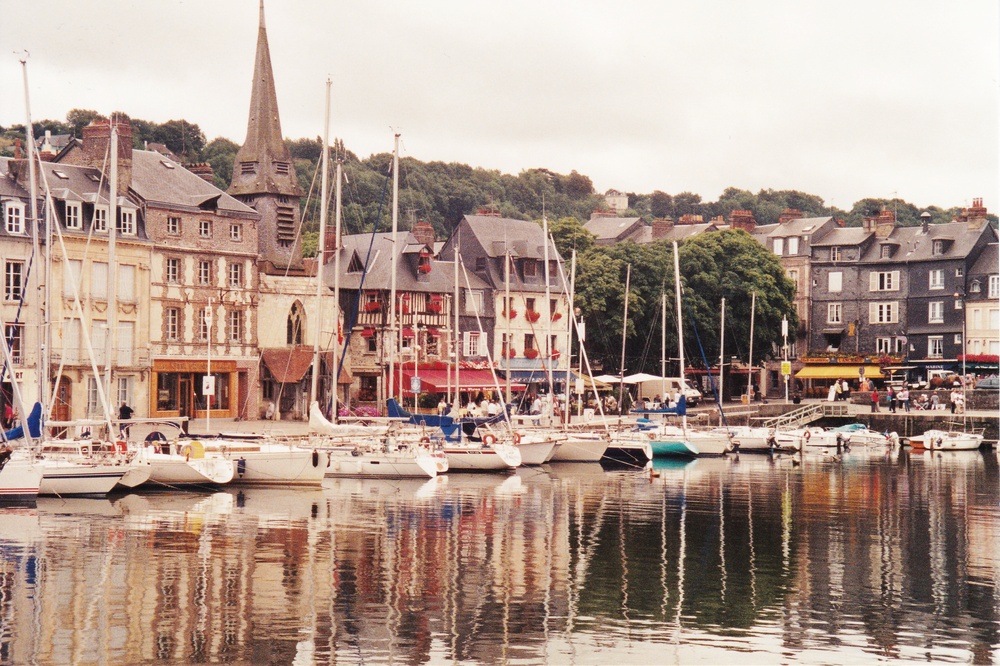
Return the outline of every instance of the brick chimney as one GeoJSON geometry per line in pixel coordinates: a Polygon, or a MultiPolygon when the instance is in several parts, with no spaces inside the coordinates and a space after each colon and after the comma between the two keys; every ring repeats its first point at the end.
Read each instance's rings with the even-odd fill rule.
{"type": "Polygon", "coordinates": [[[779,216],[778,224],[784,224],[790,221],[803,218],[804,216],[801,210],[796,209],[786,208],[779,216]]]}
{"type": "Polygon", "coordinates": [[[652,239],[657,240],[665,238],[674,227],[674,220],[670,216],[665,218],[659,218],[652,220],[651,226],[652,228],[652,239]]]}
{"type": "Polygon", "coordinates": [[[597,208],[592,212],[590,220],[601,218],[611,218],[618,217],[617,211],[613,210],[597,208]]]}
{"type": "Polygon", "coordinates": [[[734,229],[741,229],[751,234],[755,229],[757,225],[753,214],[750,210],[734,209],[730,215],[730,226],[734,229]]]}
{"type": "Polygon", "coordinates": [[[210,163],[203,162],[201,163],[193,163],[185,164],[184,168],[198,176],[207,182],[214,185],[214,170],[210,163]]]}
{"type": "Polygon", "coordinates": [[[435,240],[435,232],[433,226],[425,220],[420,220],[412,226],[411,232],[418,242],[429,246],[433,248],[435,240]]]}
{"type": "MultiPolygon", "coordinates": [[[[122,196],[126,194],[131,184],[132,168],[132,147],[133,142],[131,125],[126,118],[119,118],[112,121],[102,119],[95,120],[89,125],[83,128],[83,136],[82,165],[99,169],[105,166],[105,160],[108,155],[111,138],[112,122],[116,124],[118,132],[118,182],[117,195],[122,196]]],[[[106,177],[110,178],[110,167],[104,172],[106,177]]]]}
{"type": "Polygon", "coordinates": [[[894,211],[884,209],[875,220],[875,234],[877,238],[889,238],[896,225],[896,219],[894,211]]]}
{"type": "Polygon", "coordinates": [[[677,222],[678,225],[688,225],[699,224],[703,222],[704,220],[703,216],[699,214],[697,215],[688,213],[690,214],[685,214],[680,217],[677,222]]]}
{"type": "Polygon", "coordinates": [[[982,203],[982,198],[974,198],[972,206],[968,208],[963,208],[957,220],[967,223],[969,229],[976,230],[981,229],[987,222],[987,209],[982,203]]]}

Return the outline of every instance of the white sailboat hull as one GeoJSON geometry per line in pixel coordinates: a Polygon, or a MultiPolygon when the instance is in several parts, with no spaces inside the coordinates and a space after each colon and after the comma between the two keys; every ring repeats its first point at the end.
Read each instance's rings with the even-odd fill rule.
{"type": "Polygon", "coordinates": [[[344,446],[318,449],[329,455],[329,464],[325,472],[325,477],[392,478],[432,478],[436,476],[443,465],[445,472],[448,468],[448,460],[442,455],[440,460],[428,453],[416,454],[406,451],[398,452],[370,451],[360,448],[344,446]]]}
{"type": "Polygon", "coordinates": [[[42,478],[42,472],[40,468],[27,460],[11,459],[0,471],[0,503],[11,503],[30,502],[36,499],[38,495],[42,478]]]}
{"type": "Polygon", "coordinates": [[[598,462],[603,456],[608,447],[608,440],[599,434],[569,433],[567,439],[558,443],[549,462],[598,462]]]}
{"type": "Polygon", "coordinates": [[[108,494],[118,483],[128,470],[127,466],[122,465],[91,463],[80,463],[56,460],[41,460],[36,463],[42,472],[42,479],[39,488],[39,495],[72,496],[103,496],[108,494]]]}
{"type": "Polygon", "coordinates": [[[521,458],[520,451],[512,445],[506,444],[496,444],[489,446],[444,446],[443,451],[447,457],[450,472],[494,472],[514,469],[521,465],[521,458]]]}
{"type": "Polygon", "coordinates": [[[232,481],[235,471],[231,461],[216,457],[187,459],[178,453],[168,453],[154,452],[147,448],[144,457],[150,463],[151,473],[147,483],[151,485],[175,486],[194,485],[223,485],[232,481]]]}
{"type": "Polygon", "coordinates": [[[924,447],[930,450],[974,450],[979,449],[983,441],[983,435],[979,434],[954,431],[929,430],[924,433],[923,440],[924,447]]]}
{"type": "Polygon", "coordinates": [[[231,483],[236,484],[284,486],[318,486],[322,484],[328,461],[328,454],[317,450],[310,450],[291,445],[252,440],[231,440],[220,438],[204,441],[205,457],[225,460],[231,463],[234,473],[231,483]]]}
{"type": "Polygon", "coordinates": [[[556,441],[550,440],[532,442],[523,439],[515,445],[521,457],[521,465],[537,466],[543,464],[549,460],[556,446],[556,441]]]}

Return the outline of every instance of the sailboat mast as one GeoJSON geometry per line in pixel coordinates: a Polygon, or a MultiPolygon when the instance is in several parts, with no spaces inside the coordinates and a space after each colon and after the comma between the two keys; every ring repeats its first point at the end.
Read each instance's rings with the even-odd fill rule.
{"type": "MultiPolygon", "coordinates": [[[[549,357],[543,362],[547,377],[549,398],[547,416],[551,417],[555,398],[552,361],[551,309],[545,325],[546,339],[542,349],[549,357]]],[[[551,308],[550,257],[550,243],[548,231],[547,217],[543,212],[543,225],[544,247],[543,253],[545,277],[545,299],[547,308],[551,308]]]]}
{"type": "Polygon", "coordinates": [[[511,322],[510,281],[510,270],[511,258],[510,254],[509,243],[505,236],[504,272],[506,320],[506,348],[504,356],[506,357],[505,365],[506,367],[506,388],[505,405],[510,405],[512,400],[511,391],[511,352],[512,348],[511,327],[511,322]]]}
{"type": "MultiPolygon", "coordinates": [[[[683,336],[682,315],[681,290],[679,266],[678,246],[675,240],[673,243],[675,290],[675,301],[677,324],[679,361],[679,367],[681,387],[682,396],[685,384],[685,367],[684,363],[685,359],[683,336]]],[[[686,414],[682,418],[682,424],[686,438],[687,428],[687,418],[686,414]]]]}
{"type": "MultiPolygon", "coordinates": [[[[338,154],[335,177],[335,240],[333,249],[334,255],[334,316],[335,338],[339,343],[339,333],[342,329],[343,323],[340,301],[340,263],[342,204],[343,161],[338,154]]],[[[332,420],[336,420],[338,412],[339,372],[339,366],[335,365],[332,370],[334,374],[332,379],[331,396],[331,414],[332,420]]]]}
{"type": "MultiPolygon", "coordinates": [[[[624,297],[624,306],[622,336],[621,349],[620,386],[619,399],[624,403],[624,384],[626,341],[630,284],[631,264],[627,264],[627,268],[624,297]]],[[[622,405],[620,403],[619,408],[620,414],[622,405]]]]}
{"type": "Polygon", "coordinates": [[[667,359],[666,344],[666,327],[667,323],[666,308],[667,303],[666,299],[665,282],[661,291],[661,385],[660,395],[664,405],[667,403],[666,375],[666,363],[667,359]]]}
{"type": "Polygon", "coordinates": [[[748,403],[753,400],[752,388],[753,382],[752,380],[754,371],[753,358],[754,325],[755,313],[756,291],[752,292],[750,331],[749,356],[748,360],[749,366],[749,372],[747,386],[748,403]]]}
{"type": "MultiPolygon", "coordinates": [[[[396,132],[394,139],[393,161],[392,163],[393,173],[392,226],[391,239],[391,248],[389,321],[389,360],[387,397],[395,397],[395,383],[394,368],[395,364],[397,320],[398,307],[396,302],[397,294],[398,223],[398,150],[400,134],[396,132]]],[[[400,395],[400,405],[402,403],[400,395]]]]}
{"type": "Polygon", "coordinates": [[[318,325],[314,327],[312,374],[310,392],[310,405],[318,400],[318,388],[320,361],[319,349],[322,326],[322,293],[324,286],[324,266],[326,259],[326,224],[328,216],[329,138],[330,99],[331,81],[328,77],[326,81],[326,92],[323,143],[321,155],[322,166],[321,187],[321,198],[319,236],[317,257],[316,284],[316,321],[318,325]]]}
{"type": "Polygon", "coordinates": [[[724,342],[726,299],[723,297],[721,301],[720,343],[719,378],[719,388],[718,388],[720,407],[720,415],[721,413],[721,405],[724,400],[723,386],[724,384],[724,342]]]}
{"type": "MultiPolygon", "coordinates": [[[[19,60],[22,66],[26,121],[26,144],[29,168],[29,187],[31,218],[30,225],[32,237],[32,248],[33,266],[41,258],[41,249],[38,231],[37,181],[35,158],[35,147],[31,117],[27,68],[26,59],[19,60]]],[[[44,402],[46,395],[47,369],[46,351],[44,346],[42,333],[44,320],[48,318],[49,309],[44,297],[41,275],[37,269],[32,269],[31,274],[35,288],[37,308],[29,308],[29,312],[33,312],[32,321],[35,325],[37,346],[36,370],[38,375],[37,380],[37,401],[44,402]]],[[[12,366],[8,366],[10,372],[13,373],[12,366]]]]}
{"type": "MultiPolygon", "coordinates": [[[[570,383],[572,363],[572,356],[571,351],[572,347],[573,331],[575,320],[574,308],[575,290],[576,260],[576,252],[574,248],[571,254],[571,259],[570,280],[567,319],[567,334],[565,383],[564,390],[566,405],[565,416],[566,414],[566,425],[570,420],[572,412],[570,398],[570,383]]],[[[581,350],[581,360],[582,358],[582,348],[581,350]]]]}
{"type": "Polygon", "coordinates": [[[112,371],[114,360],[117,319],[117,267],[116,248],[117,226],[118,150],[119,139],[116,121],[112,117],[109,156],[110,181],[109,190],[109,208],[107,225],[108,243],[107,284],[108,304],[108,314],[105,344],[105,389],[108,399],[106,405],[106,418],[110,420],[117,400],[111,400],[115,394],[112,384],[112,371]]]}

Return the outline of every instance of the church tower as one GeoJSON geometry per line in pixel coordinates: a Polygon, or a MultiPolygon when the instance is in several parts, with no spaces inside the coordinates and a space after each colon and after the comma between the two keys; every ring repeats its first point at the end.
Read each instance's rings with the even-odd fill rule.
{"type": "Polygon", "coordinates": [[[246,141],[236,155],[229,194],[254,209],[262,216],[258,231],[260,260],[270,262],[276,270],[302,268],[301,245],[299,234],[300,221],[299,199],[302,195],[290,153],[283,141],[264,18],[263,0],[260,0],[259,28],[246,141]]]}

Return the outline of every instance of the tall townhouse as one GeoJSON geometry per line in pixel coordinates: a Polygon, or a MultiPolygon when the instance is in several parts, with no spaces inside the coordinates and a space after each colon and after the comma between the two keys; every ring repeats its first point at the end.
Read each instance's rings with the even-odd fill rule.
{"type": "Polygon", "coordinates": [[[998,374],[998,356],[1000,356],[1000,267],[998,267],[998,246],[994,243],[989,243],[971,267],[967,275],[965,299],[966,333],[965,359],[968,371],[989,374],[998,374]]]}
{"type": "MultiPolygon", "coordinates": [[[[0,306],[3,334],[10,353],[12,365],[0,356],[2,371],[0,378],[0,410],[11,404],[14,390],[13,382],[17,381],[25,401],[35,402],[40,396],[38,382],[38,352],[40,345],[39,334],[42,310],[38,305],[39,293],[31,288],[30,269],[41,264],[32,262],[31,210],[29,191],[20,185],[10,169],[12,160],[0,157],[0,213],[2,220],[0,227],[0,268],[3,272],[3,291],[0,306]]],[[[40,201],[37,208],[40,214],[43,206],[40,201]]]]}
{"type": "MultiPolygon", "coordinates": [[[[453,394],[455,385],[455,362],[460,363],[459,386],[466,394],[490,389],[494,384],[493,375],[475,364],[484,360],[485,348],[456,346],[454,318],[455,290],[455,268],[452,262],[435,260],[433,232],[428,225],[418,225],[413,232],[400,232],[396,262],[395,303],[392,299],[392,254],[394,246],[391,233],[363,234],[344,237],[341,248],[341,299],[345,313],[345,330],[350,332],[348,345],[353,381],[350,398],[351,405],[380,406],[390,396],[413,399],[417,387],[422,394],[453,394]]],[[[458,275],[462,320],[486,315],[483,306],[490,287],[474,274],[466,277],[460,265],[458,275]]],[[[332,288],[333,276],[326,283],[332,288]]]]}
{"type": "MultiPolygon", "coordinates": [[[[136,212],[136,236],[144,240],[133,271],[126,266],[128,257],[119,252],[118,308],[122,317],[135,316],[137,331],[132,346],[123,347],[130,337],[119,322],[119,357],[130,353],[142,386],[149,386],[129,401],[141,416],[198,418],[246,416],[256,405],[256,392],[250,388],[257,375],[256,321],[257,289],[256,259],[258,214],[168,157],[156,152],[132,149],[131,130],[126,120],[115,121],[119,137],[118,176],[120,200],[130,202],[136,212]]],[[[52,170],[65,169],[70,162],[87,166],[101,181],[112,124],[100,120],[85,128],[83,140],[72,144],[56,157],[52,170]]],[[[118,248],[133,235],[127,231],[119,234],[118,248]]],[[[84,268],[82,286],[94,277],[84,268]]],[[[86,245],[86,235],[81,231],[80,243],[86,245]]],[[[75,332],[66,338],[75,345],[75,332]]],[[[97,228],[103,226],[98,214],[97,228]]]]}
{"type": "Polygon", "coordinates": [[[447,261],[458,251],[463,264],[492,289],[491,298],[481,306],[486,315],[480,318],[487,340],[479,340],[479,332],[472,319],[460,321],[466,358],[482,351],[484,342],[489,345],[497,367],[510,380],[536,391],[546,386],[549,371],[565,371],[569,366],[569,326],[571,317],[567,286],[563,279],[560,257],[553,243],[545,239],[542,226],[535,222],[503,218],[498,215],[465,215],[441,250],[441,258],[447,261]],[[549,246],[546,266],[546,241],[549,246]]]}

